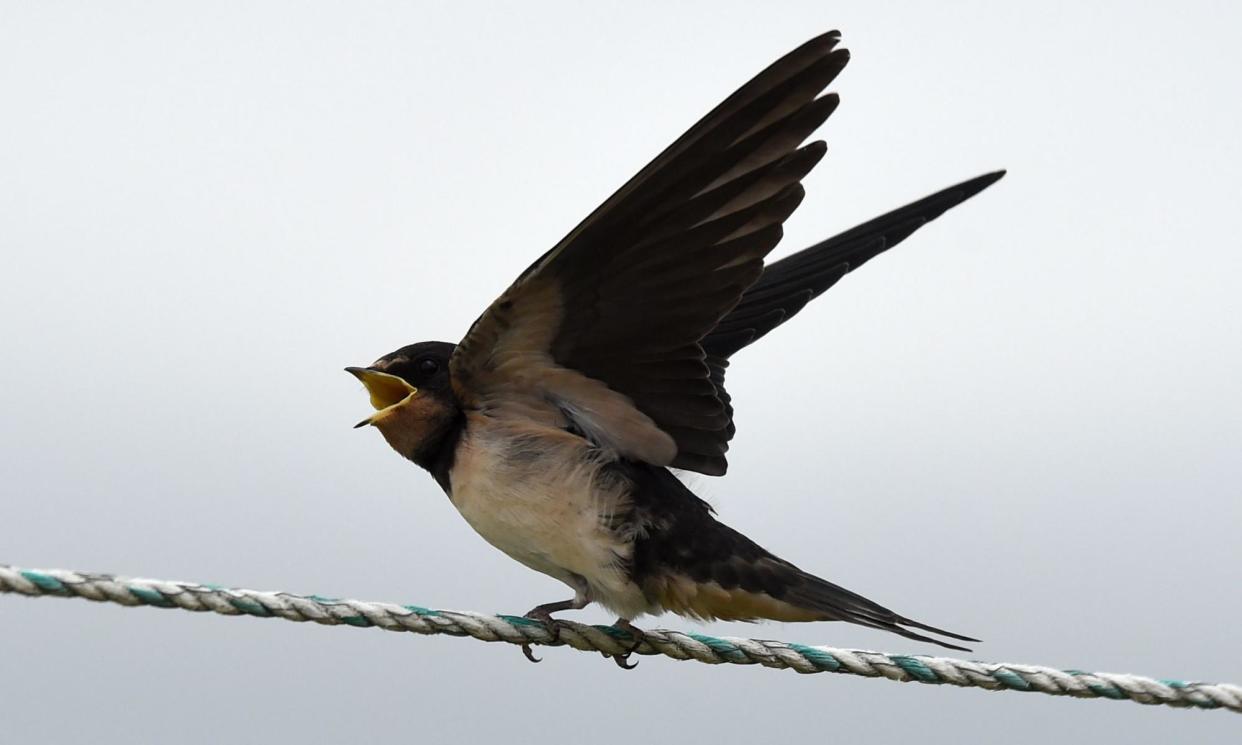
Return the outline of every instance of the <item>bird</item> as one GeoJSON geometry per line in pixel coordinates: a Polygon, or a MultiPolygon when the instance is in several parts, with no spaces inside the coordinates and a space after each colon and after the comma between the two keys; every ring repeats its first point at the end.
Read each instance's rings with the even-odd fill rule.
{"type": "Polygon", "coordinates": [[[719,520],[715,510],[686,484],[684,472],[722,477],[736,423],[724,376],[734,354],[767,335],[850,272],[898,244],[924,225],[1002,178],[1004,170],[983,174],[901,207],[772,263],[764,264],[805,193],[801,182],[826,154],[823,140],[803,144],[838,107],[838,95],[824,92],[851,59],[836,30],[821,34],[781,57],[714,108],[517,277],[478,317],[458,343],[427,341],[404,346],[363,367],[347,367],[367,391],[374,412],[355,426],[376,428],[394,451],[427,471],[471,527],[489,543],[520,563],[568,585],[572,598],[536,605],[526,616],[554,627],[553,614],[597,604],[617,615],[616,626],[642,639],[633,619],[668,612],[702,621],[848,622],[956,650],[980,640],[919,622],[784,560],[719,520]]]}

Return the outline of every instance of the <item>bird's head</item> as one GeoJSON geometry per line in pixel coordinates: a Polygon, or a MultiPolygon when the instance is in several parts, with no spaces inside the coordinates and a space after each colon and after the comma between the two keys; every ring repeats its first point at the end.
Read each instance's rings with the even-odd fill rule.
{"type": "Polygon", "coordinates": [[[460,409],[452,390],[449,373],[449,360],[456,345],[443,342],[422,342],[401,348],[380,358],[368,367],[349,367],[344,369],[359,379],[366,388],[375,413],[358,423],[355,427],[375,426],[395,450],[405,457],[425,466],[439,448],[440,441],[460,415],[460,409]]]}

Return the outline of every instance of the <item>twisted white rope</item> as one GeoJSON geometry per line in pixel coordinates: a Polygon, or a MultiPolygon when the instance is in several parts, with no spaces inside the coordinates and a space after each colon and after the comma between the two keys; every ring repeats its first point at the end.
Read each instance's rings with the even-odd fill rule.
{"type": "Polygon", "coordinates": [[[151,579],[134,579],[57,569],[31,570],[0,564],[0,592],[37,596],[75,597],[130,606],[146,605],[231,615],[248,615],[331,625],[374,626],[385,630],[472,637],[483,641],[562,646],[619,657],[631,652],[707,663],[755,664],[805,673],[828,672],[993,690],[1033,691],[1052,695],[1130,700],[1143,704],[1230,710],[1242,714],[1242,685],[1162,680],[1136,675],[1085,672],[1030,665],[987,663],[940,657],[898,655],[764,640],[711,636],[666,630],[647,630],[636,649],[631,635],[622,629],[560,621],[555,636],[542,623],[523,617],[428,609],[410,605],[328,598],[151,579]]]}

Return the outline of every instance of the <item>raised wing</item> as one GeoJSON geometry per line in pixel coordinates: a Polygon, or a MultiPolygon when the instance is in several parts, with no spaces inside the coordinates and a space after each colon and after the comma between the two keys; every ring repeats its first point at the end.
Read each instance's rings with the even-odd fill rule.
{"type": "Polygon", "coordinates": [[[763,259],[782,237],[782,224],[804,197],[800,181],[825,154],[822,141],[799,147],[838,105],[835,95],[818,96],[848,62],[848,52],[835,48],[840,35],[833,31],[808,42],[771,65],[696,124],[531,267],[476,322],[450,360],[454,389],[463,405],[568,426],[625,457],[713,474],[725,472],[723,453],[732,430],[726,394],[714,379],[701,343],[763,272],[763,259]]]}

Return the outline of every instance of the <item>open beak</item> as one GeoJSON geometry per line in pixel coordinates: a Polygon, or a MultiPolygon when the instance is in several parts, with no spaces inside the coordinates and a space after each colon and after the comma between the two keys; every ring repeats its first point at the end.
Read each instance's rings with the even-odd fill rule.
{"type": "Polygon", "coordinates": [[[376,413],[356,424],[355,428],[373,424],[387,411],[403,403],[410,398],[417,395],[418,389],[399,377],[373,369],[357,367],[348,367],[344,369],[359,379],[368,391],[372,406],[376,409],[376,413]]]}

